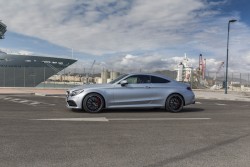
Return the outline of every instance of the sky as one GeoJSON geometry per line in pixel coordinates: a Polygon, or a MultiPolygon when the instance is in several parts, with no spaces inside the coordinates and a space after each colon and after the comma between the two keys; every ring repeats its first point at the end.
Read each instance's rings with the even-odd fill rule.
{"type": "Polygon", "coordinates": [[[201,53],[206,60],[207,67],[206,71],[216,72],[221,62],[226,62],[228,26],[228,20],[235,19],[238,21],[230,24],[229,57],[229,72],[235,72],[248,73],[250,69],[250,12],[249,8],[250,4],[250,0],[138,0],[60,0],[56,1],[46,0],[12,0],[10,1],[0,0],[1,9],[0,12],[0,20],[7,25],[7,31],[5,34],[5,39],[0,40],[0,49],[9,53],[17,53],[34,55],[51,56],[77,59],[79,61],[74,66],[77,68],[90,68],[93,61],[95,60],[95,69],[102,69],[135,71],[174,70],[186,54],[190,63],[194,68],[198,67],[199,56],[201,53]]]}

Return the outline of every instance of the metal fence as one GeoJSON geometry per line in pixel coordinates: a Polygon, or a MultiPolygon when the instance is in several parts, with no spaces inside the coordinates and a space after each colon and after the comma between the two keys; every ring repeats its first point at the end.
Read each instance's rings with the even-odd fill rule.
{"type": "Polygon", "coordinates": [[[41,82],[45,83],[48,78],[55,73],[51,68],[47,67],[22,67],[0,67],[0,87],[33,87],[38,86],[41,82]]]}
{"type": "MultiPolygon", "coordinates": [[[[0,67],[0,87],[41,87],[62,88],[66,88],[87,83],[98,83],[101,79],[101,74],[90,72],[86,73],[79,68],[68,68],[59,72],[58,74],[53,76],[49,78],[55,71],[53,71],[48,67],[34,68],[36,67],[0,67]]],[[[212,72],[207,71],[204,76],[200,75],[198,71],[191,71],[188,75],[184,72],[182,75],[180,82],[186,82],[190,84],[193,89],[206,89],[221,90],[225,88],[225,73],[223,72],[218,73],[212,72]]],[[[228,74],[228,91],[250,91],[250,73],[239,73],[236,72],[228,74]]],[[[170,78],[177,79],[177,71],[170,71],[167,70],[163,71],[158,71],[154,73],[160,73],[169,76],[170,78]]],[[[134,72],[150,72],[149,70],[135,69],[129,70],[117,70],[119,74],[134,72]]],[[[112,69],[108,71],[113,71],[112,69]]]]}
{"type": "MultiPolygon", "coordinates": [[[[250,91],[250,73],[242,73],[234,72],[232,73],[228,73],[228,81],[227,86],[228,84],[228,90],[235,91],[250,91]]],[[[208,86],[212,89],[221,89],[225,87],[225,79],[226,75],[227,74],[223,73],[219,75],[215,73],[209,72],[207,72],[206,75],[206,81],[208,82],[208,86]]]]}

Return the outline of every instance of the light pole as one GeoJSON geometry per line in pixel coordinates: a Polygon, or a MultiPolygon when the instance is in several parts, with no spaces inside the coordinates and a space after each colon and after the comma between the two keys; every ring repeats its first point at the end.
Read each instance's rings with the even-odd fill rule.
{"type": "Polygon", "coordinates": [[[234,20],[229,20],[228,25],[228,29],[227,44],[227,50],[226,65],[226,73],[225,88],[225,94],[227,94],[227,90],[228,86],[227,81],[228,83],[228,58],[229,48],[228,50],[229,44],[229,35],[230,27],[230,23],[236,22],[238,20],[232,19],[234,20]]]}

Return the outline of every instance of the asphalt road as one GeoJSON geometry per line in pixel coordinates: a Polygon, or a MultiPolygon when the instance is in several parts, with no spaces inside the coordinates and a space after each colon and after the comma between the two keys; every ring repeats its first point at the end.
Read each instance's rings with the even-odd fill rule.
{"type": "Polygon", "coordinates": [[[151,110],[107,110],[101,113],[96,114],[86,113],[79,111],[72,111],[67,109],[63,98],[57,97],[23,96],[9,96],[0,95],[0,166],[7,167],[96,167],[178,167],[249,167],[250,161],[250,102],[203,100],[197,100],[197,104],[188,106],[180,113],[170,113],[163,110],[149,109],[151,110]]]}

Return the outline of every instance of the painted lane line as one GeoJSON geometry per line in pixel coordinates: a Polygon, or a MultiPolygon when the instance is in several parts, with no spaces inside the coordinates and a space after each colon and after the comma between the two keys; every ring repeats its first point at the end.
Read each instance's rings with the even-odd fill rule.
{"type": "Polygon", "coordinates": [[[9,100],[13,98],[7,97],[5,97],[4,100],[9,100]]]}
{"type": "Polygon", "coordinates": [[[94,118],[62,118],[46,119],[29,119],[32,120],[36,120],[40,121],[38,120],[45,121],[79,121],[94,122],[108,122],[109,120],[104,117],[98,117],[94,118]]]}
{"type": "Polygon", "coordinates": [[[176,120],[209,120],[212,118],[111,118],[107,120],[114,121],[161,121],[176,120]]]}
{"type": "Polygon", "coordinates": [[[55,104],[46,103],[35,101],[25,99],[21,99],[17,98],[16,98],[7,97],[3,99],[11,102],[13,102],[23,104],[33,106],[40,105],[44,105],[55,106],[55,104]]]}
{"type": "Polygon", "coordinates": [[[28,105],[33,105],[42,104],[40,102],[32,101],[33,102],[28,105]]]}
{"type": "Polygon", "coordinates": [[[31,101],[28,100],[21,100],[23,101],[19,101],[19,103],[26,103],[31,101]]]}
{"type": "Polygon", "coordinates": [[[61,118],[43,119],[31,119],[29,120],[46,121],[76,121],[93,122],[101,122],[118,121],[164,121],[181,120],[209,120],[212,118],[112,118],[108,119],[105,117],[97,117],[93,118],[93,117],[91,118],[61,118]]]}
{"type": "Polygon", "coordinates": [[[194,102],[197,104],[203,104],[200,102],[194,102]]]}
{"type": "Polygon", "coordinates": [[[225,106],[226,104],[219,103],[215,103],[216,105],[225,106]]]}
{"type": "Polygon", "coordinates": [[[16,99],[11,99],[9,100],[13,102],[17,102],[23,99],[14,98],[16,99]]]}

